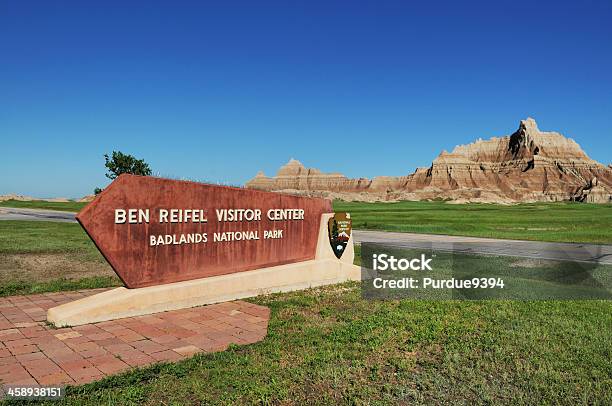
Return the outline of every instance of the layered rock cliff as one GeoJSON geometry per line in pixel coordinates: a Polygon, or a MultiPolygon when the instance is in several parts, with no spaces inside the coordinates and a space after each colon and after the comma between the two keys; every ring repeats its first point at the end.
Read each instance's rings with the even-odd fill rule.
{"type": "Polygon", "coordinates": [[[280,169],[275,177],[267,177],[261,172],[245,185],[250,188],[322,196],[352,200],[409,200],[442,199],[460,202],[466,201],[499,202],[507,203],[518,202],[574,200],[601,203],[612,202],[612,168],[601,164],[589,158],[575,141],[555,132],[544,132],[539,130],[535,120],[530,118],[521,121],[518,130],[509,136],[493,138],[455,147],[451,153],[444,151],[435,159],[429,168],[419,168],[411,175],[400,177],[381,176],[370,180],[365,178],[351,179],[337,173],[323,173],[319,170],[306,168],[298,161],[292,159],[280,169]]]}

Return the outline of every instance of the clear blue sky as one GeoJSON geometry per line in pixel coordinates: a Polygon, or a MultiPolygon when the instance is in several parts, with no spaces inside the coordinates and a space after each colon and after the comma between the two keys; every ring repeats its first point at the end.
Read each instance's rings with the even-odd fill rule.
{"type": "Polygon", "coordinates": [[[555,130],[575,139],[591,157],[605,163],[612,162],[612,6],[610,2],[505,2],[315,1],[119,2],[7,1],[0,3],[0,194],[14,192],[42,197],[55,196],[80,197],[105,184],[103,154],[116,149],[146,159],[160,175],[242,184],[261,169],[270,175],[291,157],[326,171],[339,171],[349,176],[404,175],[430,163],[440,151],[480,138],[510,134],[522,118],[533,116],[542,130],[555,130]]]}

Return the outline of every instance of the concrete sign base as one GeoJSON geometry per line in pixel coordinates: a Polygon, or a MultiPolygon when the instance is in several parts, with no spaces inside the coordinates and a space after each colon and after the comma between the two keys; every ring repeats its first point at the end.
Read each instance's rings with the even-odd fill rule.
{"type": "Polygon", "coordinates": [[[128,289],[124,287],[118,288],[49,309],[46,320],[58,327],[79,325],[142,315],[215,303],[256,296],[269,293],[291,291],[361,279],[360,267],[353,265],[354,257],[353,236],[349,241],[341,259],[337,259],[331,247],[328,236],[327,223],[334,214],[323,214],[320,225],[315,259],[311,260],[242,272],[141,288],[128,289]]]}

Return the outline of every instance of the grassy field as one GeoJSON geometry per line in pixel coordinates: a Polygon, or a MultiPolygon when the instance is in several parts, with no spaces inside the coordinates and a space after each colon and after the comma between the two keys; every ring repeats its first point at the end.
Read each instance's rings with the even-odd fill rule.
{"type": "Polygon", "coordinates": [[[51,291],[116,286],[120,284],[119,280],[86,234],[78,224],[74,223],[31,221],[0,221],[0,296],[51,291]]]}
{"type": "MultiPolygon", "coordinates": [[[[335,211],[347,211],[352,213],[354,229],[363,229],[483,237],[526,240],[612,244],[612,205],[602,205],[566,202],[507,205],[483,204],[450,204],[443,202],[419,202],[371,203],[334,201],[335,211]]],[[[10,200],[0,202],[0,206],[48,209],[77,212],[87,204],[74,202],[47,202],[39,201],[25,202],[10,200]]]]}
{"type": "Polygon", "coordinates": [[[612,324],[612,303],[600,301],[556,302],[552,301],[365,301],[356,282],[327,288],[255,298],[255,302],[272,307],[272,314],[268,335],[263,342],[243,347],[233,347],[222,353],[202,355],[174,364],[160,364],[69,390],[67,399],[49,404],[170,405],[201,404],[460,404],[610,404],[612,400],[612,371],[609,329],[612,324]]]}
{"type": "Polygon", "coordinates": [[[334,201],[335,211],[346,211],[351,213],[354,228],[361,229],[484,237],[508,239],[612,244],[612,205],[602,205],[578,203],[541,203],[513,205],[509,206],[488,204],[464,204],[458,205],[441,202],[422,202],[368,203],[334,201]]]}
{"type": "Polygon", "coordinates": [[[0,253],[68,253],[87,256],[91,259],[98,256],[98,251],[80,225],[75,223],[36,221],[0,221],[0,253]]]}
{"type": "MultiPolygon", "coordinates": [[[[439,202],[359,203],[350,203],[337,201],[333,203],[336,211],[351,211],[355,228],[380,230],[553,241],[612,243],[612,206],[562,203],[505,206],[481,204],[455,205],[439,202]]],[[[79,225],[67,223],[16,221],[0,221],[0,295],[4,295],[79,287],[78,281],[82,279],[84,286],[102,287],[120,283],[79,225]]],[[[6,201],[0,204],[14,206],[72,211],[80,209],[85,203],[61,203],[6,201]]]]}
{"type": "Polygon", "coordinates": [[[50,202],[38,200],[30,201],[7,200],[5,201],[0,201],[0,207],[28,208],[35,209],[41,209],[63,211],[73,212],[77,212],[83,208],[87,203],[83,202],[50,202]]]}

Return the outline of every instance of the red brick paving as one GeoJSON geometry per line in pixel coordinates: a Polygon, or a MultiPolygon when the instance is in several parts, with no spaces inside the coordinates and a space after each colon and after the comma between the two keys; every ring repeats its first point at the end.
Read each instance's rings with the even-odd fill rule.
{"type": "Polygon", "coordinates": [[[100,292],[106,289],[97,289],[72,292],[64,292],[0,298],[0,383],[41,385],[68,384],[75,385],[89,382],[136,367],[148,365],[158,362],[177,361],[201,352],[212,352],[225,350],[230,343],[247,344],[262,340],[266,336],[270,312],[268,308],[241,301],[228,302],[206,306],[66,328],[55,329],[46,324],[46,310],[52,307],[100,292]]]}

